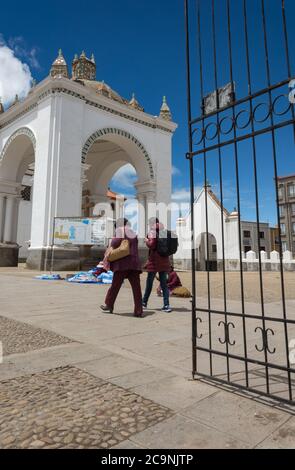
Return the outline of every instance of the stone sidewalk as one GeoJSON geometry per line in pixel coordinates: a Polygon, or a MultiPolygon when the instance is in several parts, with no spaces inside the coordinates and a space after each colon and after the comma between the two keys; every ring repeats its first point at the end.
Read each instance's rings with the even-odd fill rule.
{"type": "Polygon", "coordinates": [[[0,268],[0,339],[3,343],[4,360],[0,367],[0,448],[28,447],[43,448],[170,448],[295,448],[295,423],[294,410],[266,400],[217,387],[199,380],[191,381],[191,329],[190,302],[185,299],[173,299],[173,314],[160,313],[160,299],[154,296],[144,319],[134,318],[131,313],[131,290],[126,284],[119,295],[115,315],[102,314],[98,307],[103,300],[107,287],[90,285],[75,285],[60,281],[40,281],[33,279],[34,273],[19,269],[6,269],[0,268]]]}

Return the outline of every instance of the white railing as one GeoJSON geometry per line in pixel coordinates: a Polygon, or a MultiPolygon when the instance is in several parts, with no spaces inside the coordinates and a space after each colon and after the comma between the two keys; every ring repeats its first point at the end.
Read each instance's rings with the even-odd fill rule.
{"type": "MultiPolygon", "coordinates": [[[[278,271],[281,269],[280,256],[279,252],[273,250],[270,254],[261,250],[260,255],[262,270],[265,271],[278,271]]],[[[242,251],[242,262],[244,271],[259,271],[259,261],[257,253],[253,251],[248,251],[246,254],[242,251]]],[[[295,258],[290,251],[285,251],[282,258],[283,268],[286,271],[295,271],[295,258]]],[[[191,269],[191,261],[189,257],[174,257],[174,266],[179,269],[191,269]]],[[[240,260],[236,259],[225,259],[225,268],[229,271],[238,271],[240,268],[240,260]]],[[[222,271],[223,264],[222,260],[217,259],[217,269],[222,271]]]]}

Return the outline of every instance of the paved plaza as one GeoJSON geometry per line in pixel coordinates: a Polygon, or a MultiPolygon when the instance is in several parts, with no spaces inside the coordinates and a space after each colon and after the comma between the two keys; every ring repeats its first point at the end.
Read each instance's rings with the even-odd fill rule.
{"type": "MultiPolygon", "coordinates": [[[[160,313],[161,300],[154,295],[143,319],[133,317],[130,286],[126,283],[120,293],[114,315],[101,313],[98,307],[103,301],[107,287],[95,285],[75,285],[62,281],[40,281],[33,278],[37,273],[20,268],[0,268],[0,339],[3,344],[4,361],[0,366],[0,448],[180,448],[295,448],[295,416],[292,407],[228,388],[223,388],[204,381],[191,379],[191,315],[189,299],[172,299],[173,314],[160,313]]],[[[277,315],[280,311],[279,294],[274,294],[273,281],[265,278],[270,294],[265,303],[269,314],[277,315]]],[[[284,395],[286,384],[283,377],[270,376],[272,390],[284,395]]],[[[231,363],[231,373],[237,382],[243,381],[243,364],[231,363]]],[[[264,387],[258,367],[251,369],[250,379],[258,387],[264,387]]],[[[223,281],[215,272],[215,286],[213,301],[220,306],[218,287],[223,281]]],[[[251,303],[248,298],[247,308],[256,313],[260,306],[254,297],[251,303]]],[[[289,315],[294,315],[295,302],[291,294],[287,300],[289,315]]],[[[237,340],[236,351],[241,347],[239,340],[240,328],[237,321],[233,338],[237,340]]],[[[252,354],[258,336],[251,336],[249,328],[249,349],[252,354]]],[[[205,342],[208,337],[207,322],[204,312],[202,328],[205,342]]],[[[278,361],[285,359],[280,344],[276,342],[278,361]]],[[[224,375],[224,365],[216,361],[216,374],[224,375]]],[[[238,309],[238,299],[234,297],[229,300],[231,308],[238,309]]],[[[186,273],[181,273],[182,280],[189,286],[189,279],[186,273]]],[[[207,358],[198,357],[202,366],[207,367],[207,358]]],[[[200,305],[206,305],[205,295],[199,299],[200,305]]],[[[215,324],[213,331],[218,332],[215,324]]]]}

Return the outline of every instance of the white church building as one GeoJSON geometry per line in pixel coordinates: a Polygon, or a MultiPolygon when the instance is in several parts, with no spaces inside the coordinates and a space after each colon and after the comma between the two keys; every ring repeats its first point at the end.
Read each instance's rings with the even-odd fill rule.
{"type": "MultiPolygon", "coordinates": [[[[50,75],[37,85],[33,86],[28,96],[22,102],[16,97],[15,102],[5,111],[0,103],[0,267],[17,265],[18,257],[24,258],[29,268],[48,269],[51,255],[53,224],[54,217],[83,217],[83,195],[87,195],[92,205],[106,201],[109,182],[120,167],[129,163],[135,168],[137,174],[136,193],[138,200],[144,208],[151,202],[171,203],[172,137],[177,125],[172,122],[169,108],[164,98],[159,117],[146,114],[133,95],[131,100],[126,100],[104,83],[96,80],[96,66],[94,57],[89,58],[83,53],[73,59],[71,75],[61,50],[50,71],[50,75]]],[[[80,252],[78,247],[60,247],[55,253],[59,269],[79,269],[80,252]]]]}
{"type": "MultiPolygon", "coordinates": [[[[185,217],[178,218],[176,230],[179,240],[179,248],[174,257],[174,265],[179,268],[186,269],[191,269],[191,253],[192,239],[194,240],[196,266],[197,270],[221,270],[225,259],[225,269],[230,270],[238,270],[240,265],[240,242],[243,266],[245,270],[258,270],[258,236],[260,241],[261,256],[264,262],[270,261],[271,253],[275,254],[276,269],[280,269],[277,260],[278,253],[273,251],[274,247],[272,243],[271,233],[272,229],[268,223],[260,222],[258,235],[256,222],[241,220],[239,225],[239,213],[235,210],[229,212],[221,203],[208,182],[202,189],[194,201],[194,232],[192,237],[191,226],[191,215],[190,211],[185,217]]],[[[266,263],[264,269],[274,269],[272,265],[266,263]]]]}

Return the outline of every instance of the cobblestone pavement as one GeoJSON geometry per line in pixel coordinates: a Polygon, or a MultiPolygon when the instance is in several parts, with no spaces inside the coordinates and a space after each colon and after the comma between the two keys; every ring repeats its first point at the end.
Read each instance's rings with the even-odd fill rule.
{"type": "MultiPolygon", "coordinates": [[[[0,448],[73,448],[161,449],[242,448],[294,448],[295,413],[294,406],[280,405],[272,400],[258,398],[255,394],[239,393],[231,387],[221,388],[200,380],[191,381],[191,305],[188,299],[170,299],[174,310],[170,315],[159,312],[163,300],[152,294],[144,319],[133,318],[131,307],[131,291],[128,283],[122,287],[116,305],[116,315],[102,314],[98,307],[104,300],[108,286],[76,285],[64,282],[38,282],[32,277],[36,274],[25,270],[0,268],[0,312],[4,319],[0,317],[0,340],[4,341],[5,354],[0,367],[0,448]]],[[[276,347],[276,353],[271,359],[280,364],[286,357],[283,330],[271,338],[271,348],[276,347]]],[[[236,328],[231,331],[231,337],[237,344],[232,349],[243,355],[243,342],[241,323],[235,320],[236,328]]],[[[258,355],[254,344],[260,344],[261,338],[253,335],[257,322],[249,323],[252,335],[247,331],[248,352],[258,355]]],[[[244,364],[234,364],[230,364],[232,378],[238,383],[243,380],[244,364]]],[[[284,383],[277,375],[271,382],[271,392],[281,396],[284,383]]],[[[282,305],[278,302],[266,303],[267,315],[278,315],[282,305]]],[[[214,359],[214,373],[220,376],[226,372],[226,363],[214,359]]],[[[245,311],[251,314],[259,312],[260,304],[253,301],[245,303],[245,311]]],[[[208,338],[208,319],[206,313],[200,330],[205,345],[208,338]]],[[[208,356],[198,355],[198,365],[201,371],[208,371],[208,356]]],[[[212,336],[219,349],[220,327],[212,322],[212,336]]],[[[265,379],[257,375],[250,381],[256,388],[265,387],[265,379]]],[[[212,294],[211,307],[223,308],[222,300],[212,294]]],[[[239,311],[240,301],[229,301],[229,311],[239,311]]],[[[295,299],[287,301],[290,317],[295,311],[295,299]]],[[[206,299],[199,299],[200,305],[206,307],[206,299]]],[[[291,339],[295,337],[290,327],[291,339]]]]}
{"type": "Polygon", "coordinates": [[[0,316],[0,341],[2,341],[3,347],[3,356],[7,355],[26,352],[72,342],[72,340],[63,336],[58,335],[45,329],[41,329],[27,324],[0,316]]]}
{"type": "Polygon", "coordinates": [[[132,435],[160,422],[173,415],[169,409],[129,391],[95,377],[74,367],[64,367],[55,369],[37,374],[0,382],[0,448],[110,448],[127,439],[132,435]]]}

